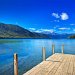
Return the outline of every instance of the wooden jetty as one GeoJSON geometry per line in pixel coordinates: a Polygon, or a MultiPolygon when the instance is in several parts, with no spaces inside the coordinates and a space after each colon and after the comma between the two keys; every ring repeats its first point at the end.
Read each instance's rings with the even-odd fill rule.
{"type": "Polygon", "coordinates": [[[75,55],[65,54],[56,54],[58,53],[54,54],[47,59],[45,60],[47,61],[44,61],[39,64],[24,74],[22,75],[75,75],[75,55]]]}
{"type": "MultiPolygon", "coordinates": [[[[32,69],[22,75],[75,75],[75,55],[69,54],[64,54],[64,45],[62,45],[62,53],[55,53],[54,51],[54,47],[56,46],[52,45],[52,51],[53,55],[52,55],[46,59],[45,55],[46,57],[46,52],[45,54],[46,50],[44,46],[42,50],[43,56],[42,54],[43,58],[43,61],[41,63],[34,67],[32,69]]],[[[18,69],[16,65],[17,65],[17,62],[15,66],[15,62],[16,62],[18,61],[14,61],[14,67],[15,71],[14,69],[14,75],[18,75],[19,74],[15,72],[18,72],[17,68],[18,69]]]]}

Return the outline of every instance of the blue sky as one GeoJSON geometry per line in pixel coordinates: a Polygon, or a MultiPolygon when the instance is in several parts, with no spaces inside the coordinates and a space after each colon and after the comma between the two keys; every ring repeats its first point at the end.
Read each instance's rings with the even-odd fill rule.
{"type": "Polygon", "coordinates": [[[53,33],[51,32],[62,33],[75,33],[75,0],[0,0],[0,22],[6,23],[9,24],[18,24],[18,25],[27,29],[31,31],[40,32],[48,32],[53,33]]]}

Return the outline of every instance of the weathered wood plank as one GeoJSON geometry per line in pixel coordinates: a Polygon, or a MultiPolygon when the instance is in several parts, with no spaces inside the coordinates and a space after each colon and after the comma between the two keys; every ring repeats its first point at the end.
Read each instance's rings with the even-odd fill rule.
{"type": "Polygon", "coordinates": [[[62,75],[63,70],[65,63],[67,59],[68,58],[63,55],[63,62],[62,60],[61,64],[57,70],[55,74],[56,75],[62,75]]]}
{"type": "Polygon", "coordinates": [[[75,55],[65,54],[53,54],[53,55],[46,59],[46,61],[44,61],[33,68],[23,75],[75,75],[75,55]]]}
{"type": "Polygon", "coordinates": [[[73,71],[73,56],[72,55],[68,57],[70,57],[70,58],[68,70],[68,75],[72,75],[73,71]]]}
{"type": "MultiPolygon", "coordinates": [[[[48,62],[46,66],[44,65],[39,68],[36,68],[38,69],[28,75],[38,75],[45,74],[45,73],[49,66],[53,64],[54,65],[52,61],[50,61],[50,59],[45,62],[48,62]]],[[[58,54],[57,56],[54,56],[50,57],[55,59],[58,58],[58,54]]]]}

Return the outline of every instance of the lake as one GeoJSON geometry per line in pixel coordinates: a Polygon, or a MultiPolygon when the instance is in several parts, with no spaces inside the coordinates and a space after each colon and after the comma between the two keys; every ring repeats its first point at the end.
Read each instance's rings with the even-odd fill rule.
{"type": "Polygon", "coordinates": [[[46,49],[46,58],[48,58],[51,54],[52,56],[52,44],[55,44],[55,52],[57,53],[61,53],[61,47],[63,43],[64,45],[64,53],[69,54],[75,54],[75,40],[73,39],[0,39],[0,75],[14,75],[13,68],[13,57],[14,53],[17,53],[18,55],[18,63],[19,75],[21,75],[36,65],[42,61],[42,47],[45,47],[46,49]]]}

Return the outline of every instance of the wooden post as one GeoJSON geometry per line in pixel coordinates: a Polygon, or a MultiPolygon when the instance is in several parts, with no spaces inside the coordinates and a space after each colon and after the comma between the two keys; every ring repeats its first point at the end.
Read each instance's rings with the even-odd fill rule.
{"type": "Polygon", "coordinates": [[[14,75],[18,75],[18,57],[16,53],[14,55],[14,75]]]}
{"type": "Polygon", "coordinates": [[[53,43],[52,45],[52,54],[54,54],[55,53],[54,48],[55,50],[55,45],[53,43]]]}
{"type": "Polygon", "coordinates": [[[43,61],[46,61],[46,50],[44,46],[42,49],[42,51],[43,61]]]}
{"type": "Polygon", "coordinates": [[[64,54],[64,45],[62,45],[62,54],[64,54]]]}

